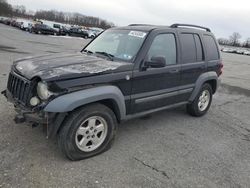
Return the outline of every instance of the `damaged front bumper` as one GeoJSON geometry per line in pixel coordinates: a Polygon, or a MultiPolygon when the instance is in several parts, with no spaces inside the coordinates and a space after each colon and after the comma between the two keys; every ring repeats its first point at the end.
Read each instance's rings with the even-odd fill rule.
{"type": "Polygon", "coordinates": [[[16,101],[14,100],[7,90],[5,90],[0,93],[3,94],[7,99],[9,103],[10,101],[13,105],[14,103],[15,110],[17,113],[14,118],[14,121],[16,124],[25,123],[25,122],[31,124],[35,127],[39,125],[46,125],[47,133],[47,138],[50,138],[55,137],[61,125],[67,114],[68,113],[54,113],[44,112],[41,108],[41,110],[36,109],[36,110],[29,109],[21,105],[16,101]]]}

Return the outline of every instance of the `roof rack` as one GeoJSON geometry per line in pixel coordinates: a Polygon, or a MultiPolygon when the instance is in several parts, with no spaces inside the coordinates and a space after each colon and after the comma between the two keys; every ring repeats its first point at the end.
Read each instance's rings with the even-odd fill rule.
{"type": "Polygon", "coordinates": [[[146,24],[130,24],[127,26],[152,26],[154,25],[146,24]]]}
{"type": "Polygon", "coordinates": [[[196,25],[188,24],[173,24],[169,27],[173,28],[184,27],[190,27],[203,29],[207,31],[207,32],[211,32],[212,31],[208,28],[196,25]]]}

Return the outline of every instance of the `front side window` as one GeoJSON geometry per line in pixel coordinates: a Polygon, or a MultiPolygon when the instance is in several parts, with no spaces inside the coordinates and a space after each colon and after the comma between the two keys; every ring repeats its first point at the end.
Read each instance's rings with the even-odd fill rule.
{"type": "Polygon", "coordinates": [[[97,38],[87,46],[84,50],[89,51],[94,53],[99,52],[103,52],[107,53],[120,60],[128,61],[132,61],[134,59],[142,45],[146,37],[147,33],[147,32],[140,31],[122,30],[108,30],[104,32],[97,38]]]}
{"type": "Polygon", "coordinates": [[[147,55],[148,60],[149,60],[153,57],[164,57],[167,65],[176,64],[176,42],[174,34],[161,34],[157,36],[156,36],[153,41],[147,55]]]}

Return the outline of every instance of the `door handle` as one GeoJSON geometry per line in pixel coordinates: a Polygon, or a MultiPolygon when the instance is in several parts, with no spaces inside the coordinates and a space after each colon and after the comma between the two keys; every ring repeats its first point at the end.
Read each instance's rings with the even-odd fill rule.
{"type": "Polygon", "coordinates": [[[171,69],[173,70],[168,70],[170,71],[168,72],[173,74],[174,73],[178,73],[179,71],[179,69],[171,69]]]}

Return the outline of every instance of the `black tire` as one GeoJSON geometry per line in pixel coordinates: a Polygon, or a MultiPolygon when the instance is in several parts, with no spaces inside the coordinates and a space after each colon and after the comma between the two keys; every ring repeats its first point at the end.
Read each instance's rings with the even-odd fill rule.
{"type": "Polygon", "coordinates": [[[187,104],[187,111],[190,115],[198,117],[205,115],[209,109],[211,105],[213,93],[212,90],[211,85],[207,83],[204,83],[200,91],[192,103],[187,104]],[[210,97],[209,102],[207,106],[204,110],[201,111],[198,105],[199,105],[199,99],[202,94],[205,90],[209,92],[210,97]]]}
{"type": "Polygon", "coordinates": [[[79,109],[70,113],[64,122],[58,134],[58,144],[60,149],[65,156],[69,159],[73,161],[85,159],[99,154],[104,152],[108,150],[111,146],[115,137],[117,126],[117,121],[116,117],[114,113],[111,109],[104,105],[98,103],[96,104],[92,104],[79,109]],[[103,118],[106,121],[107,125],[106,137],[100,146],[98,146],[95,150],[87,152],[80,149],[77,145],[76,137],[77,131],[80,126],[83,122],[89,118],[96,116],[103,118]]]}

